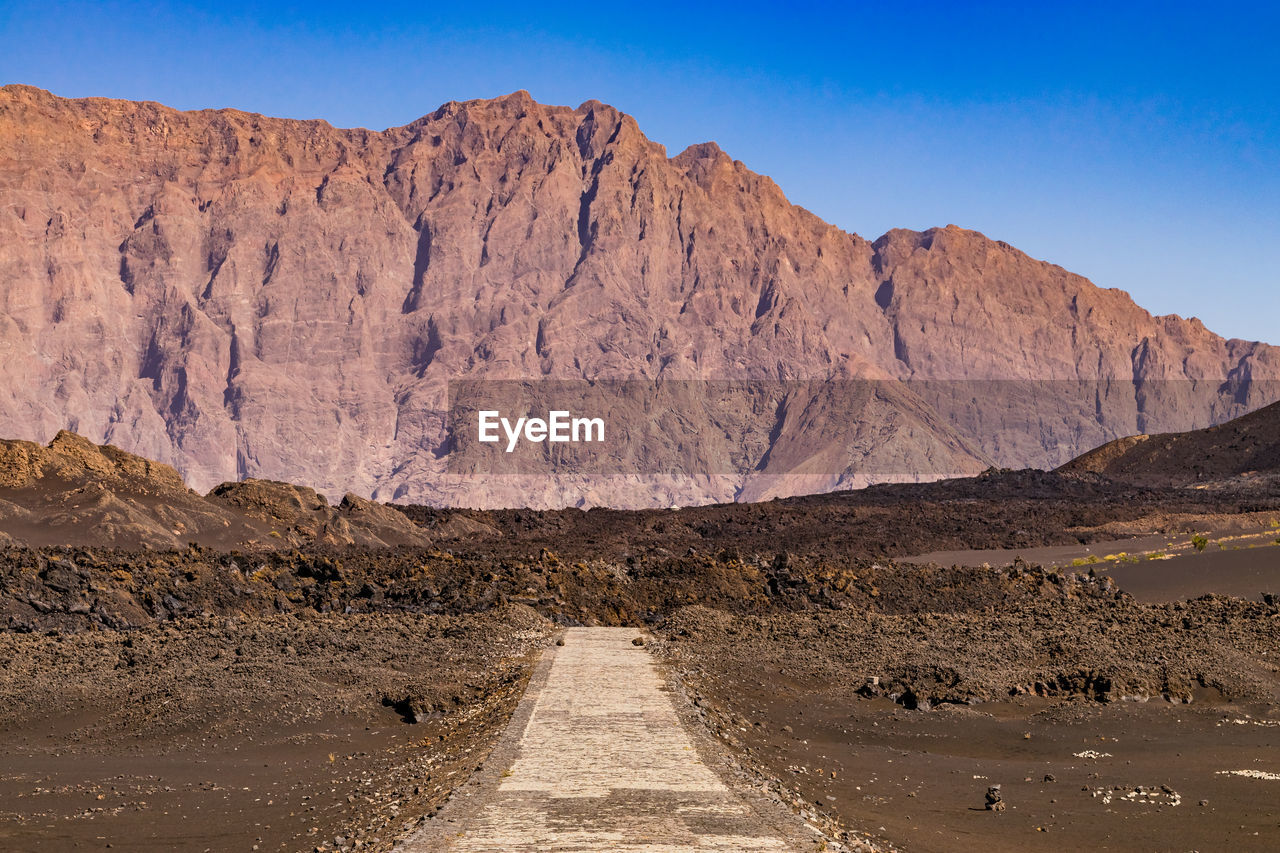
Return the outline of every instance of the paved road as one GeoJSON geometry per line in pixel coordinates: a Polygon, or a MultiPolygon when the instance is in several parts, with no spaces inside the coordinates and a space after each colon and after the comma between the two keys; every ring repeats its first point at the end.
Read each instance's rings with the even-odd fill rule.
{"type": "Polygon", "coordinates": [[[798,847],[783,840],[705,764],[679,719],[650,654],[630,642],[638,633],[632,629],[586,628],[568,630],[564,646],[549,650],[506,734],[491,757],[482,778],[404,845],[403,853],[553,851],[788,851],[798,847]]]}

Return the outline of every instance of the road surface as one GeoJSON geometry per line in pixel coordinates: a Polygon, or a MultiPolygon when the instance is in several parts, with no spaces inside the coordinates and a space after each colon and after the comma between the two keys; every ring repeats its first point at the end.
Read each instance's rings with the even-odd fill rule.
{"type": "Polygon", "coordinates": [[[488,760],[482,774],[458,792],[448,806],[401,847],[404,853],[451,851],[458,853],[512,853],[516,851],[734,851],[738,853],[808,849],[819,840],[815,835],[794,837],[795,828],[776,830],[777,816],[765,817],[727,787],[702,758],[698,747],[683,725],[650,653],[632,643],[638,631],[624,628],[577,628],[566,631],[564,646],[548,649],[508,730],[488,760]]]}

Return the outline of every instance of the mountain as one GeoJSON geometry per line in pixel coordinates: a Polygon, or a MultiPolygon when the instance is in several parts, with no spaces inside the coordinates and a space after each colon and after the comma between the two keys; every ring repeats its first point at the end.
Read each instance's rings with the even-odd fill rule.
{"type": "Polygon", "coordinates": [[[1123,483],[1151,487],[1225,485],[1235,488],[1252,481],[1260,488],[1280,486],[1280,404],[1275,404],[1220,425],[1201,430],[1154,435],[1139,435],[1116,440],[1081,456],[1060,468],[1063,473],[1095,473],[1123,483]],[[1231,482],[1239,477],[1244,483],[1231,482]]]}
{"type": "Polygon", "coordinates": [[[870,243],[790,204],[777,186],[706,142],[672,157],[618,110],[592,100],[575,109],[537,104],[524,92],[492,100],[450,103],[406,126],[377,132],[221,110],[182,113],[153,103],[62,99],[28,86],[6,86],[0,94],[0,433],[45,440],[62,428],[168,463],[198,490],[249,477],[312,483],[323,494],[479,506],[592,504],[659,506],[846,488],[881,479],[926,479],[975,473],[988,466],[1053,466],[1120,435],[1208,426],[1271,402],[1280,364],[1277,348],[1215,336],[1195,319],[1152,317],[1126,296],[954,225],[922,232],[895,230],[870,243]],[[450,382],[518,380],[536,396],[564,382],[643,380],[639,390],[611,413],[611,444],[600,464],[561,470],[545,447],[505,474],[484,458],[457,456],[450,382]],[[743,383],[728,391],[705,380],[743,383]]]}

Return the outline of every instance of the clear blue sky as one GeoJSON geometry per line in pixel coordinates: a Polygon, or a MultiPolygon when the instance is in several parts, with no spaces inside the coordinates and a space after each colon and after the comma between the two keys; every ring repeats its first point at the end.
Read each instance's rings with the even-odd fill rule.
{"type": "Polygon", "coordinates": [[[62,95],[153,99],[182,109],[230,106],[281,116],[324,118],[339,126],[387,127],[406,123],[448,100],[496,96],[524,87],[539,101],[574,105],[595,97],[634,115],[646,133],[673,153],[710,138],[755,170],[773,176],[792,200],[844,228],[872,238],[892,227],[923,228],[950,223],[973,228],[1111,287],[1122,287],[1153,312],[1198,316],[1220,334],[1280,341],[1280,4],[1086,3],[935,3],[845,3],[784,10],[785,4],[636,4],[360,3],[67,3],[0,0],[0,82],[32,83],[62,95]]]}

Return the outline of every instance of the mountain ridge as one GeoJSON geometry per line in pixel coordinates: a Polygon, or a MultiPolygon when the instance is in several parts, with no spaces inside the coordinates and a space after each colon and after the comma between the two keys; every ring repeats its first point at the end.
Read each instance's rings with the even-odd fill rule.
{"type": "MultiPolygon", "coordinates": [[[[1128,297],[965,229],[893,230],[872,242],[824,222],[709,142],[670,156],[622,112],[592,100],[575,109],[540,105],[527,94],[446,104],[406,125],[378,132],[227,110],[184,113],[147,102],[61,99],[32,87],[0,88],[0,350],[0,433],[43,438],[65,427],[175,466],[198,488],[245,477],[312,482],[324,493],[465,505],[681,504],[864,485],[856,462],[788,486],[786,470],[762,471],[773,420],[738,404],[728,416],[765,437],[740,472],[703,479],[645,470],[621,479],[478,481],[452,476],[443,461],[448,382],[457,379],[653,379],[1058,381],[1107,380],[1131,385],[1098,401],[1053,390],[1041,423],[1015,436],[1007,424],[1017,400],[976,412],[949,390],[911,384],[899,406],[888,402],[856,442],[828,417],[826,442],[910,460],[932,433],[912,412],[932,410],[981,451],[954,450],[905,475],[918,478],[975,473],[990,464],[1052,466],[1118,435],[1209,425],[1271,401],[1266,382],[1280,375],[1280,355],[1267,344],[1219,338],[1194,320],[1152,316],[1128,297]]],[[[704,433],[718,430],[722,414],[704,407],[688,414],[704,433]]]]}

